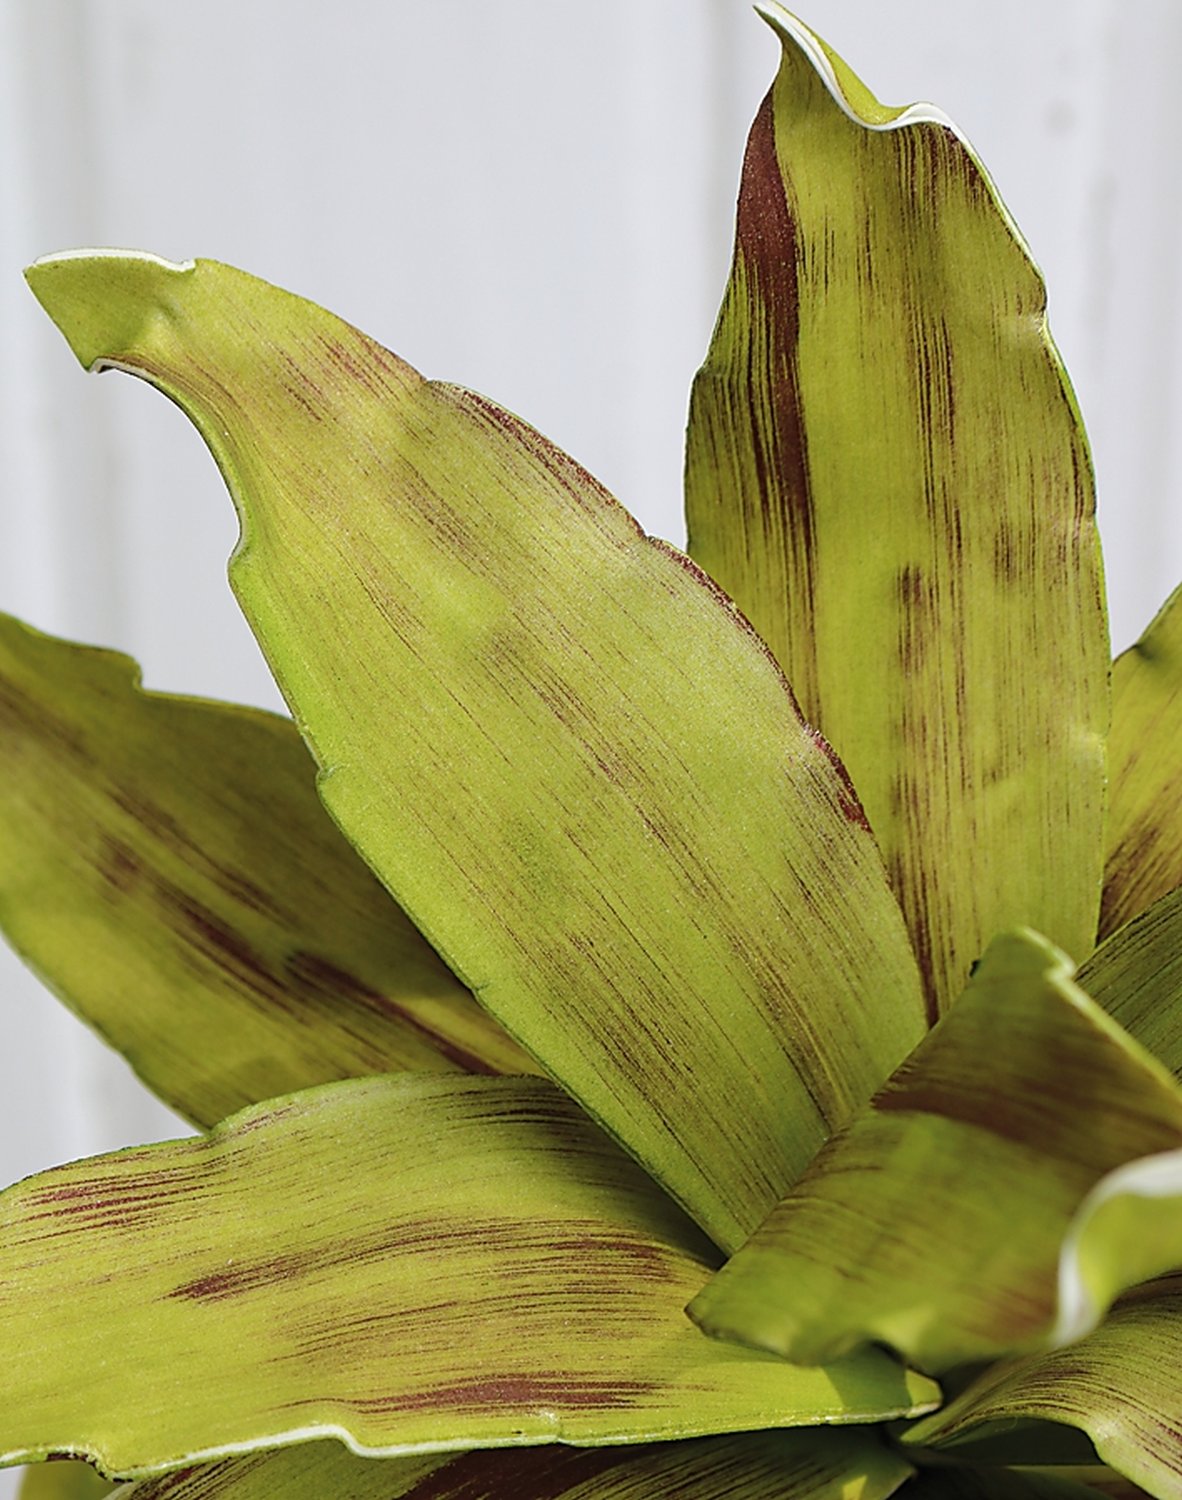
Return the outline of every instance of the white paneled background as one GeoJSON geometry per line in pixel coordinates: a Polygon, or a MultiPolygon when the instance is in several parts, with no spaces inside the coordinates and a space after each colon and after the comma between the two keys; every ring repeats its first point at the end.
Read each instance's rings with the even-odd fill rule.
{"type": "MultiPolygon", "coordinates": [[[[150,685],[277,705],[277,698],[223,580],[235,527],[211,460],[178,411],[126,377],[85,378],[22,284],[21,265],[49,250],[106,243],[228,260],[329,305],[432,374],[479,388],[526,416],[596,472],[650,529],[678,541],[681,443],[688,383],[705,347],[728,261],[734,194],[745,129],[776,66],[777,44],[742,0],[423,0],[0,0],[0,605],[52,631],[122,647],[142,659],[150,685]]],[[[1049,280],[1052,322],[1092,432],[1112,593],[1114,645],[1128,645],[1182,574],[1182,457],[1179,433],[1182,261],[1179,251],[1182,11],[1176,0],[814,0],[804,14],[888,103],[930,98],[956,117],[995,175],[1049,280]]],[[[0,965],[0,1166],[6,1179],[88,1151],[173,1132],[177,1127],[72,1020],[9,960],[0,965]]]]}

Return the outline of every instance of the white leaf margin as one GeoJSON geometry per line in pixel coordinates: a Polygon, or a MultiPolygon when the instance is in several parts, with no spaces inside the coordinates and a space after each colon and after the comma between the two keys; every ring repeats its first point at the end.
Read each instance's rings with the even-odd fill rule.
{"type": "Polygon", "coordinates": [[[1139,1158],[1110,1171],[1095,1184],[1078,1207],[1060,1251],[1057,1294],[1058,1312],[1046,1344],[1053,1349],[1075,1343],[1096,1329],[1120,1291],[1137,1282],[1182,1266],[1182,1148],[1139,1158]],[[1153,1238],[1146,1242],[1133,1282],[1116,1267],[1113,1292],[1098,1292],[1089,1282],[1084,1262],[1100,1232],[1097,1220],[1103,1210],[1120,1200],[1177,1200],[1174,1215],[1159,1214],[1153,1238]]]}

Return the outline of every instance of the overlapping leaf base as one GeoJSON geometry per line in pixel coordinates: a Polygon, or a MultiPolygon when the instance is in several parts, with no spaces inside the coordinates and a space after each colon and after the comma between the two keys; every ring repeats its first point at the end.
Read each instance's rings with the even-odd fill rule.
{"type": "Polygon", "coordinates": [[[712,1247],[648,1180],[555,1086],[539,1081],[407,1074],[326,1086],[243,1112],[206,1138],[118,1153],[31,1178],[0,1197],[0,1342],[10,1351],[0,1378],[0,1455],[10,1463],[57,1452],[87,1455],[109,1474],[141,1473],[235,1450],[333,1434],[368,1452],[565,1441],[620,1441],[911,1415],[937,1404],[937,1389],[878,1353],[812,1372],[704,1338],[681,1311],[710,1270],[712,1247]]]}

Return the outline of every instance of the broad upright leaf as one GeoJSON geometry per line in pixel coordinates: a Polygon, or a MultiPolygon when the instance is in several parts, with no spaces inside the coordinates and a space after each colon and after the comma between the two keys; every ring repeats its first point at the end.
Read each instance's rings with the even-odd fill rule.
{"type": "Polygon", "coordinates": [[[403,1068],[527,1072],[534,1066],[450,973],[340,835],[314,794],[315,767],[290,721],[256,710],[141,691],[137,667],[124,656],[55,640],[0,615],[0,926],[21,955],[84,1018],[124,1054],[148,1085],[189,1119],[207,1127],[242,1106],[315,1083],[403,1068]]]}
{"type": "Polygon", "coordinates": [[[225,266],[103,253],[39,261],[29,280],[84,364],[127,368],[166,390],[196,421],[231,487],[244,531],[230,570],[236,591],[322,768],[320,791],[331,812],[428,939],[511,1032],[635,1153],[725,1248],[740,1243],[800,1172],[826,1135],[865,1100],[923,1033],[923,1009],[913,955],[858,800],[827,746],[800,721],[781,675],[746,623],[690,561],[642,532],[589,476],[519,420],[475,394],[431,382],[331,314],[225,266]]]}
{"type": "Polygon", "coordinates": [[[315,1444],[229,1460],[185,1473],[141,1481],[123,1494],[119,1500],[327,1500],[578,1500],[817,1500],[887,1500],[912,1471],[908,1462],[867,1431],[810,1430],[801,1432],[773,1432],[634,1447],[587,1449],[554,1446],[375,1461],[360,1459],[337,1445],[315,1444]]]}
{"type": "Polygon", "coordinates": [[[1116,1295],[1138,1280],[1182,1264],[1182,1090],[1073,983],[1065,956],[1031,933],[996,938],[960,1000],[858,1118],[829,1143],[789,1195],[690,1306],[703,1327],[805,1363],[821,1363],[866,1342],[886,1342],[919,1367],[935,1372],[1013,1351],[1077,1340],[1093,1327],[1116,1295]]]}
{"type": "Polygon", "coordinates": [[[691,554],[724,586],[775,651],[807,717],[834,745],[857,785],[907,916],[934,1008],[949,1005],[994,933],[1025,922],[1081,959],[1093,946],[1099,885],[1108,656],[1090,465],[1080,418],[1046,328],[1044,286],[982,167],[948,120],[929,106],[887,110],[811,32],[775,4],[758,7],[783,40],[783,66],[751,132],[741,185],[734,266],[708,357],[694,387],[687,451],[687,506],[691,554]]]}
{"type": "Polygon", "coordinates": [[[572,1102],[547,1081],[410,1073],[324,1086],[244,1111],[206,1137],[116,1153],[34,1176],[0,1196],[0,1462],[21,1462],[61,1451],[91,1458],[104,1472],[132,1475],[280,1442],[334,1435],[369,1453],[543,1442],[619,1442],[873,1418],[933,1406],[934,1387],[877,1352],[813,1372],[705,1339],[682,1312],[710,1270],[710,1243],[572,1102]]]}
{"type": "Polygon", "coordinates": [[[1152,905],[1110,935],[1080,968],[1079,983],[1126,1030],[1182,1080],[1182,887],[1158,898],[1152,905]]]}
{"type": "Polygon", "coordinates": [[[1107,839],[1108,852],[1101,916],[1101,935],[1110,933],[1182,883],[1182,778],[1178,750],[1182,729],[1182,593],[1180,589],[1168,600],[1139,641],[1116,660],[1113,672],[1113,718],[1109,743],[1110,787],[1107,839]]]}
{"type": "Polygon", "coordinates": [[[1078,1428],[1091,1439],[1100,1458],[1160,1500],[1175,1500],[1182,1491],[1182,1385],[1177,1378],[1182,1361],[1182,1278],[1166,1277],[1129,1292],[1094,1333],[1071,1348],[1001,1364],[986,1371],[943,1410],[917,1424],[907,1433],[908,1442],[950,1449],[959,1457],[971,1456],[975,1446],[998,1432],[1018,1438],[1024,1424],[1053,1423],[1078,1428]]]}

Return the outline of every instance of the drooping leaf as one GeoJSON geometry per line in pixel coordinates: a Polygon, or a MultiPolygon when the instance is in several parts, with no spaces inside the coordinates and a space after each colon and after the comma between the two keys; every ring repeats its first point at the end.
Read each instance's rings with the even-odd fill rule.
{"type": "Polygon", "coordinates": [[[833,744],[857,785],[908,919],[934,1007],[949,1005],[991,936],[1020,922],[1036,927],[1080,960],[1093,946],[1099,886],[1108,654],[1089,459],[1079,415],[1046,327],[1044,286],[982,166],[948,120],[929,106],[887,110],[814,35],[775,4],[758,7],[783,41],[783,66],[751,132],[742,179],[733,270],[710,350],[694,387],[687,452],[687,507],[691,554],[731,594],[778,656],[808,718],[833,744]]]}
{"type": "Polygon", "coordinates": [[[795,1188],[690,1306],[703,1328],[806,1363],[821,1363],[869,1341],[885,1342],[924,1370],[939,1371],[1020,1349],[1070,1342],[1088,1332],[1118,1293],[1143,1278],[1182,1264],[1182,1089],[1072,982],[1070,961],[1042,939],[1018,932],[994,940],[959,1002],[849,1128],[833,1139],[795,1188]]]}
{"type": "Polygon", "coordinates": [[[247,1104],[321,1082],[403,1068],[530,1072],[536,1068],[443,965],[335,828],[315,795],[313,764],[290,721],[253,709],[142,692],[134,664],[124,656],[55,640],[0,615],[0,926],[23,957],[75,1010],[124,1054],[152,1089],[189,1119],[206,1127],[247,1104]]]}
{"type": "Polygon", "coordinates": [[[1179,589],[1168,600],[1139,641],[1116,660],[1113,670],[1112,726],[1109,740],[1110,780],[1106,864],[1100,926],[1101,935],[1107,935],[1182,883],[1182,780],[1177,749],[1182,731],[1182,593],[1179,589]]]}
{"type": "Polygon", "coordinates": [[[1136,1039],[1182,1080],[1182,887],[1158,898],[1152,905],[1112,933],[1081,966],[1079,984],[1136,1039]]]}
{"type": "Polygon", "coordinates": [[[964,1459],[999,1430],[1013,1437],[1025,1423],[1058,1423],[1079,1429],[1090,1438],[1103,1461],[1160,1500],[1175,1500],[1182,1491],[1182,1385],[1177,1378],[1182,1359],[1182,1279],[1173,1275],[1128,1292],[1094,1333],[1070,1348],[1000,1364],[988,1370],[941,1411],[915,1425],[906,1435],[910,1443],[953,1450],[964,1459]]]}
{"type": "Polygon", "coordinates": [[[864,1102],[924,1031],[915,961],[859,804],[832,752],[800,721],[782,677],[745,622],[686,558],[644,534],[589,476],[519,420],[475,394],[430,382],[331,314],[224,266],[112,253],[48,258],[29,271],[32,286],[84,364],[125,368],[159,385],[193,417],[227,478],[243,521],[243,539],[230,568],[235,589],[320,764],[324,802],[423,933],[501,1022],[658,1177],[724,1248],[740,1243],[801,1171],[825,1135],[864,1102]]]}
{"type": "Polygon", "coordinates": [[[877,1353],[812,1372],[705,1339],[682,1309],[709,1272],[710,1244],[622,1152],[549,1082],[419,1073],[331,1084],[242,1112],[207,1137],[111,1154],[35,1176],[0,1195],[0,1462],[21,1462],[61,1451],[90,1458],[105,1472],[133,1475],[252,1447],[331,1434],[371,1453],[547,1441],[621,1442],[866,1418],[933,1404],[934,1387],[877,1353]]]}
{"type": "Polygon", "coordinates": [[[105,1479],[87,1463],[65,1460],[37,1464],[30,1467],[23,1474],[16,1500],[101,1500],[115,1489],[113,1481],[105,1479]]]}
{"type": "Polygon", "coordinates": [[[635,1447],[586,1449],[553,1446],[367,1461],[336,1445],[319,1443],[222,1461],[194,1471],[140,1481],[119,1500],[358,1500],[510,1500],[752,1500],[886,1500],[913,1471],[899,1453],[879,1442],[871,1431],[764,1432],[635,1447]]]}

